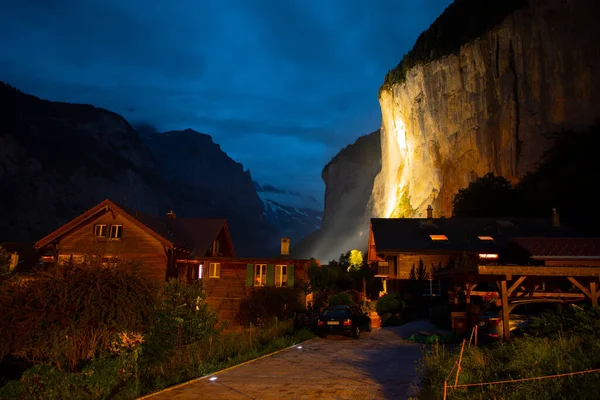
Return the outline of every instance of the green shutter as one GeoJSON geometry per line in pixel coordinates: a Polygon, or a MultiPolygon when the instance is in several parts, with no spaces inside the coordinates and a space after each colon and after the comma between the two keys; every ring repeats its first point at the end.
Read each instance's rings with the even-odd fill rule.
{"type": "Polygon", "coordinates": [[[254,272],[254,265],[252,264],[247,264],[247,268],[246,285],[249,286],[253,286],[254,272]]]}
{"type": "Polygon", "coordinates": [[[287,270],[287,283],[288,287],[294,287],[295,280],[294,271],[294,265],[288,265],[287,270]]]}
{"type": "Polygon", "coordinates": [[[274,286],[274,265],[272,264],[268,264],[267,267],[267,286],[274,286]]]}

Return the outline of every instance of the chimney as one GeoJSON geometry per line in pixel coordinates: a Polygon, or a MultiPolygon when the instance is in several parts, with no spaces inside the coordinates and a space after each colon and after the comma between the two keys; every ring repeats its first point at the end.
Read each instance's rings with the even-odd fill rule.
{"type": "Polygon", "coordinates": [[[560,227],[560,222],[559,215],[556,208],[553,208],[552,211],[552,225],[555,227],[560,227]]]}
{"type": "Polygon", "coordinates": [[[428,219],[432,219],[433,217],[433,209],[431,205],[428,205],[427,210],[427,217],[428,219]]]}
{"type": "Polygon", "coordinates": [[[167,213],[167,218],[170,219],[174,219],[176,218],[176,214],[175,214],[172,209],[171,211],[167,213]]]}
{"type": "Polygon", "coordinates": [[[290,253],[290,238],[281,238],[281,255],[284,256],[288,256],[290,253]]]}

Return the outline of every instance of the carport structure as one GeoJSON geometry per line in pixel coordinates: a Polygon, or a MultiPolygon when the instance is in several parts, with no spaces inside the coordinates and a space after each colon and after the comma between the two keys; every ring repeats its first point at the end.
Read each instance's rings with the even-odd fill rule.
{"type": "MultiPolygon", "coordinates": [[[[484,296],[491,291],[476,290],[484,283],[496,285],[503,306],[507,304],[509,299],[540,297],[566,299],[564,300],[588,299],[594,307],[598,306],[600,279],[600,238],[515,238],[511,247],[511,252],[515,258],[524,260],[526,256],[530,265],[476,265],[457,270],[442,271],[437,275],[441,279],[449,279],[454,286],[463,286],[466,292],[467,314],[470,318],[470,296],[484,296]]],[[[502,306],[502,316],[505,341],[510,339],[510,332],[508,308],[502,306]]]]}

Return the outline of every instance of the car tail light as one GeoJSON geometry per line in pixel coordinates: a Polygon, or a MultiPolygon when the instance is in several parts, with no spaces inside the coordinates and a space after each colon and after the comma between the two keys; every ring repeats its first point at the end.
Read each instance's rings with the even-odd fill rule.
{"type": "Polygon", "coordinates": [[[320,320],[317,322],[318,327],[319,326],[323,326],[324,324],[324,322],[320,320]]]}
{"type": "Polygon", "coordinates": [[[352,321],[349,319],[347,319],[343,321],[343,325],[346,326],[350,326],[352,325],[352,321]]]}

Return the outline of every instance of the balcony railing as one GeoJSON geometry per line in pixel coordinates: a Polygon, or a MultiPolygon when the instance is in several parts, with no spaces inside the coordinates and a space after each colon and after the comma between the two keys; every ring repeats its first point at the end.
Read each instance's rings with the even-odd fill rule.
{"type": "Polygon", "coordinates": [[[393,265],[391,265],[387,262],[383,261],[379,261],[375,266],[375,277],[389,277],[394,276],[394,270],[393,265]]]}

